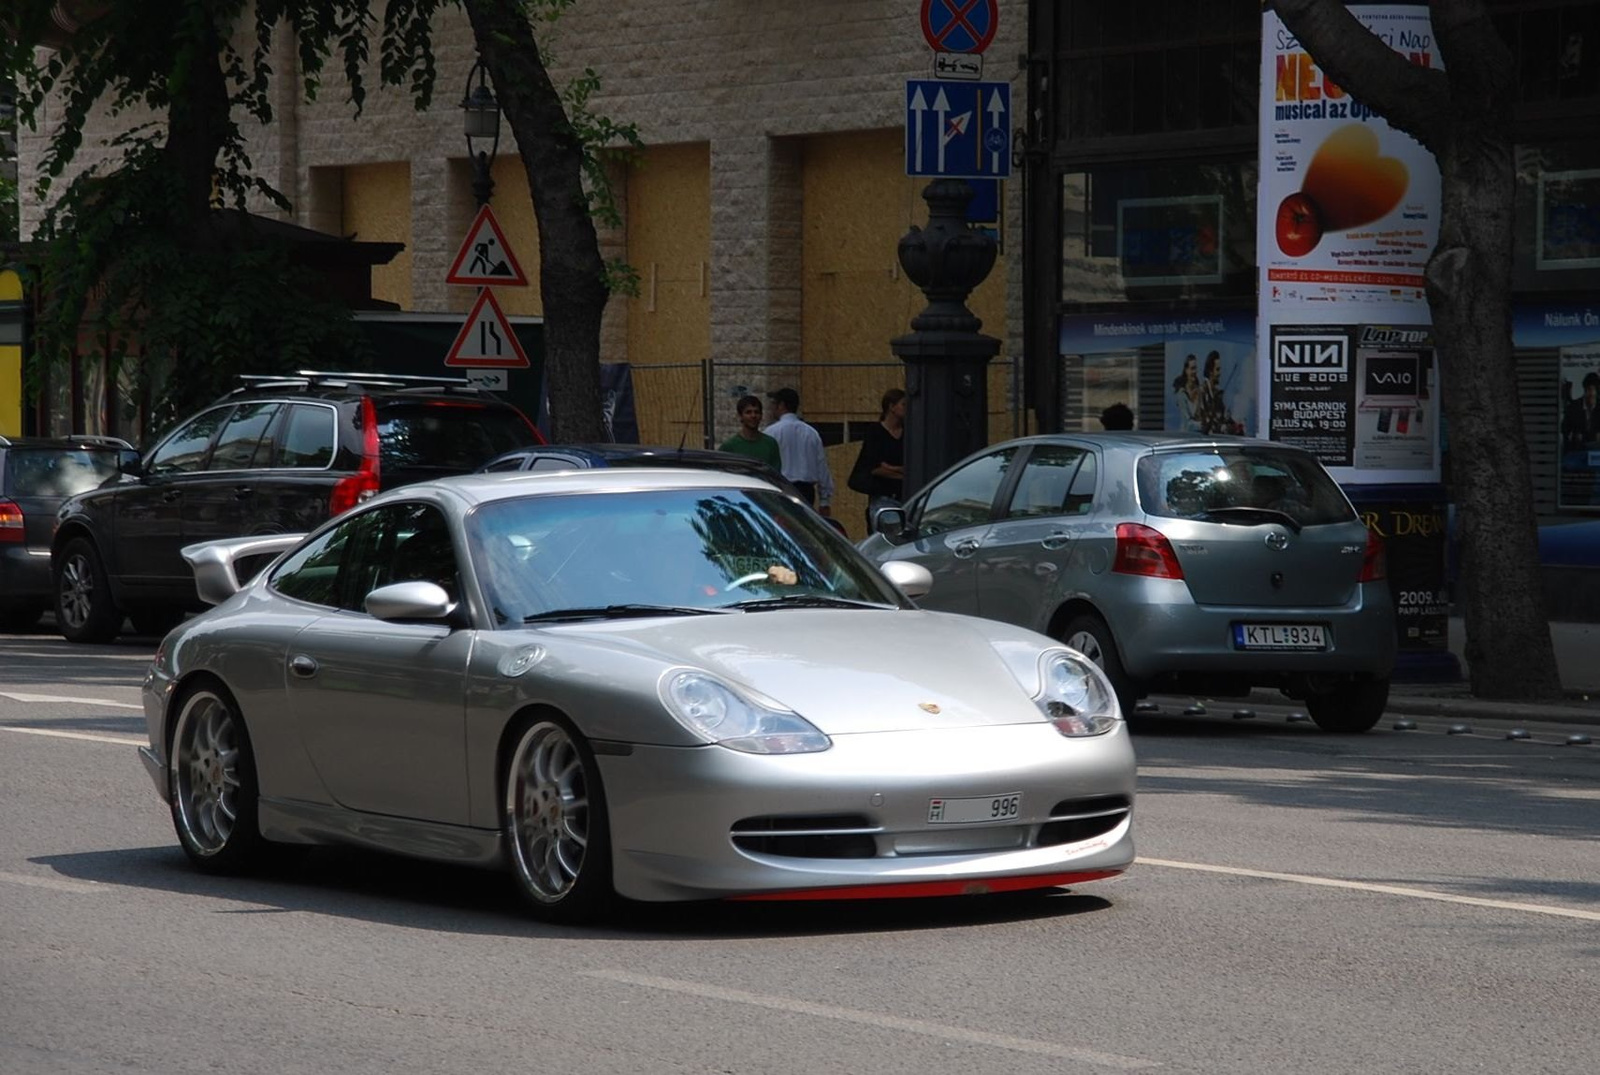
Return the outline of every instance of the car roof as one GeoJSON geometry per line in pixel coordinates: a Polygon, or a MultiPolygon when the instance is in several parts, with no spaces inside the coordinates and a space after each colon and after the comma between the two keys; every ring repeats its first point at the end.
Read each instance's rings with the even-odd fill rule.
{"type": "Polygon", "coordinates": [[[1034,435],[995,444],[982,451],[987,451],[1010,445],[1065,443],[1093,443],[1109,449],[1122,449],[1132,451],[1146,451],[1156,449],[1201,449],[1223,447],[1248,447],[1304,454],[1304,448],[1255,437],[1163,431],[1088,431],[1034,435]]]}
{"type": "Polygon", "coordinates": [[[701,468],[627,467],[537,472],[511,471],[448,476],[390,490],[368,503],[402,499],[429,491],[450,494],[473,505],[534,495],[557,495],[578,493],[617,492],[656,489],[747,489],[772,491],[772,485],[757,477],[701,468]]]}
{"type": "Polygon", "coordinates": [[[300,370],[292,373],[263,375],[240,374],[240,386],[217,400],[213,404],[261,398],[305,397],[334,401],[370,397],[380,401],[397,401],[442,399],[480,402],[485,405],[509,408],[510,404],[462,378],[398,375],[375,373],[300,370]]]}

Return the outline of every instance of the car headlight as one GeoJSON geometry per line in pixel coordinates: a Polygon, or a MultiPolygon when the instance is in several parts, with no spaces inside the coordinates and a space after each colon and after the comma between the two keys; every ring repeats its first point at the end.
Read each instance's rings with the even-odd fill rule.
{"type": "Polygon", "coordinates": [[[1041,659],[1041,691],[1034,699],[1046,717],[1063,736],[1084,737],[1104,734],[1114,729],[1121,720],[1114,692],[1099,669],[1084,657],[1060,650],[1047,652],[1041,659]]]}
{"type": "Polygon", "coordinates": [[[679,670],[663,676],[659,694],[667,710],[688,728],[715,744],[742,752],[756,754],[791,754],[823,751],[831,747],[831,740],[797,713],[752,698],[704,671],[679,670]]]}

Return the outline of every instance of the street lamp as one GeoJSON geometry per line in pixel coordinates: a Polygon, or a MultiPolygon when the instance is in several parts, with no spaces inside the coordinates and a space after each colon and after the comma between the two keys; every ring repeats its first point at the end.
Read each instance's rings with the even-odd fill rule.
{"type": "Polygon", "coordinates": [[[497,152],[500,122],[500,108],[488,83],[488,72],[481,59],[471,68],[461,106],[464,114],[464,130],[473,171],[473,192],[479,206],[488,204],[494,187],[491,170],[497,152]]]}

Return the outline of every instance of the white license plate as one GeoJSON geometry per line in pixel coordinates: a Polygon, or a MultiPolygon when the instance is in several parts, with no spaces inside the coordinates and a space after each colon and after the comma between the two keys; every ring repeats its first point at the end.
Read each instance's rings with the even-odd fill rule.
{"type": "Polygon", "coordinates": [[[1322,625],[1306,624],[1258,624],[1240,623],[1234,625],[1234,637],[1236,648],[1243,649],[1284,650],[1323,650],[1327,648],[1325,629],[1322,625]]]}
{"type": "Polygon", "coordinates": [[[965,824],[1012,821],[1019,817],[1022,793],[1007,793],[1002,795],[940,799],[930,799],[928,821],[933,824],[965,824]]]}

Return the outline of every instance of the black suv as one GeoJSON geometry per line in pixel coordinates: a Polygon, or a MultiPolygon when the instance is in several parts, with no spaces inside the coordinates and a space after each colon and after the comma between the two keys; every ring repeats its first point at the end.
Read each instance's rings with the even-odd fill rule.
{"type": "Polygon", "coordinates": [[[0,438],[0,631],[19,632],[32,628],[53,601],[50,555],[51,536],[59,506],[72,495],[95,488],[118,475],[123,453],[136,457],[130,444],[117,438],[86,436],[59,438],[0,438]]]}
{"type": "Polygon", "coordinates": [[[188,610],[204,608],[180,549],[195,542],[272,533],[302,533],[384,489],[444,475],[468,473],[504,451],[544,442],[538,431],[519,409],[458,379],[301,371],[293,376],[242,376],[242,387],[177,426],[140,460],[128,460],[120,480],[61,504],[50,549],[57,623],[62,635],[73,642],[107,641],[119,634],[125,616],[139,633],[162,634],[188,610]]]}

